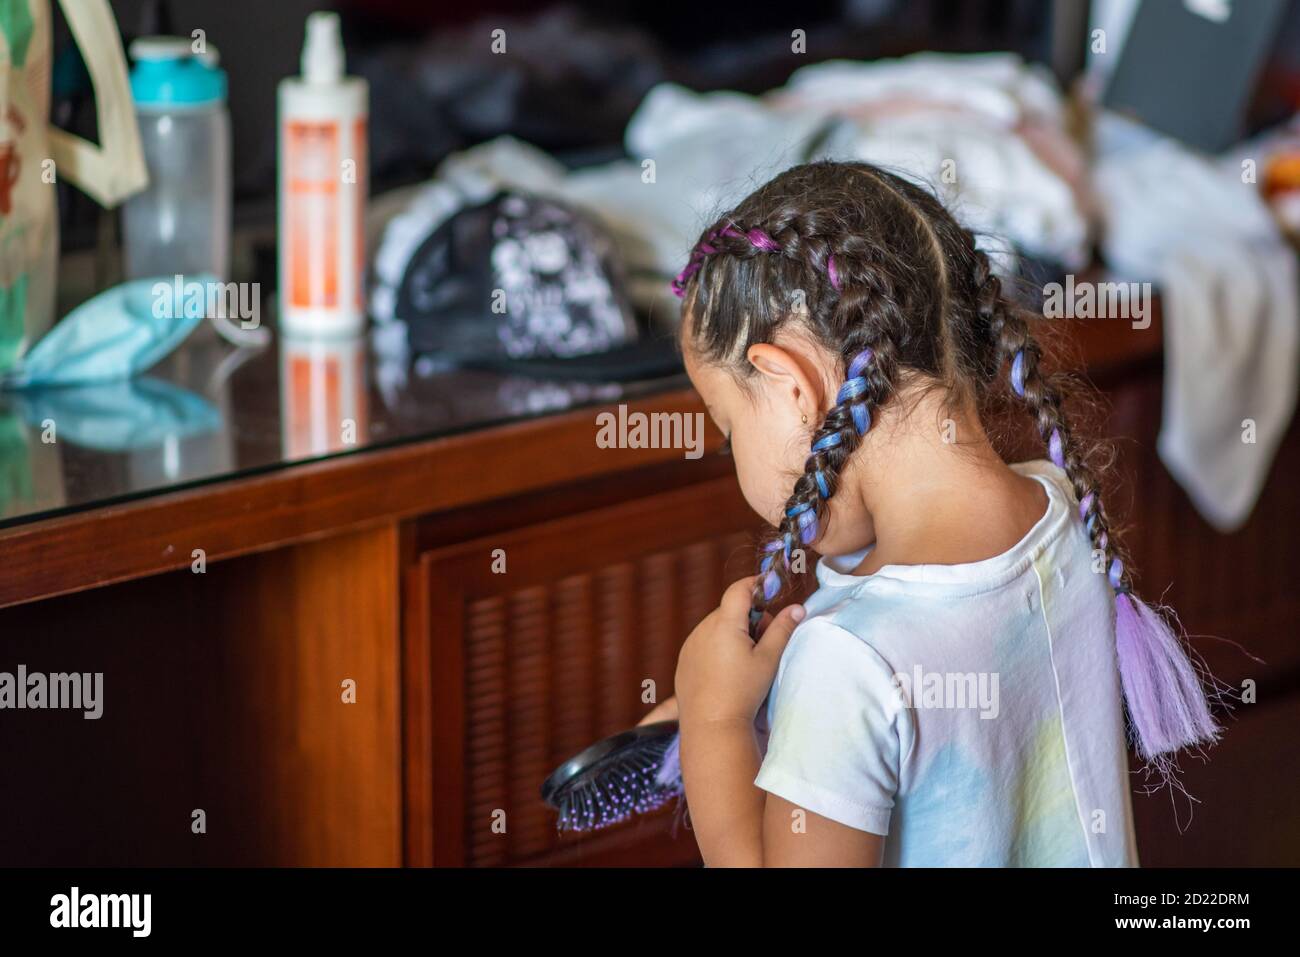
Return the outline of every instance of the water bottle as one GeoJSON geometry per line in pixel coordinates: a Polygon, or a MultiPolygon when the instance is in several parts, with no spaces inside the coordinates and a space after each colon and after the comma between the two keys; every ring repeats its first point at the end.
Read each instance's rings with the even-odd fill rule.
{"type": "Polygon", "coordinates": [[[230,121],[227,106],[227,79],[213,47],[196,53],[187,37],[146,37],[132,42],[129,52],[135,64],[130,77],[143,151],[150,180],[147,189],[128,200],[123,209],[125,268],[127,279],[210,273],[222,281],[228,278],[231,207],[230,121]]]}

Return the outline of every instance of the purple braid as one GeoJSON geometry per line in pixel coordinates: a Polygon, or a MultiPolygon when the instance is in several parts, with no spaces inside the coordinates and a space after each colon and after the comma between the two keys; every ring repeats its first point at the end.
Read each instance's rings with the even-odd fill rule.
{"type": "Polygon", "coordinates": [[[981,310],[1010,365],[1009,381],[1012,392],[1027,403],[1052,462],[1065,473],[1076,493],[1080,518],[1093,547],[1102,555],[1107,580],[1115,594],[1116,651],[1132,742],[1141,756],[1163,781],[1174,780],[1174,755],[1181,750],[1213,743],[1221,731],[1212,715],[1202,681],[1179,636],[1162,616],[1147,606],[1134,593],[1129,573],[1110,532],[1097,481],[1088,465],[1075,450],[1063,409],[1062,391],[1055,381],[1039,372],[1040,348],[1028,332],[1028,322],[1023,312],[1000,296],[1000,281],[991,272],[987,259],[978,255],[976,278],[981,310]]]}
{"type": "MultiPolygon", "coordinates": [[[[676,276],[671,285],[672,290],[679,299],[684,297],[685,291],[691,280],[702,267],[707,256],[720,252],[715,243],[721,237],[746,238],[755,249],[765,252],[781,252],[781,246],[763,230],[758,228],[742,231],[733,223],[729,223],[710,233],[693,248],[686,267],[676,276]]],[[[836,282],[832,277],[832,285],[836,282]]]]}

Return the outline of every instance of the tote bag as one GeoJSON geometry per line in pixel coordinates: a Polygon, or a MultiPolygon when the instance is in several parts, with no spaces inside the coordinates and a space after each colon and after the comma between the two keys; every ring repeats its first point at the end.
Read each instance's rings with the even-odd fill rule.
{"type": "Polygon", "coordinates": [[[70,181],[102,205],[111,208],[148,184],[118,28],[106,0],[60,0],[60,5],[86,65],[94,89],[100,143],[94,144],[53,127],[49,124],[52,50],[50,0],[0,0],[0,373],[7,369],[53,324],[58,262],[57,181],[70,181]]]}

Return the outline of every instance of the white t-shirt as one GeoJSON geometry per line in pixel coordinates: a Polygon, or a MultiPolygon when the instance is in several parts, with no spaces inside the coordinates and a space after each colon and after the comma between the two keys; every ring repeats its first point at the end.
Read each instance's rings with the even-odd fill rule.
{"type": "Polygon", "coordinates": [[[1003,555],[964,565],[887,566],[866,577],[848,574],[867,553],[821,559],[816,570],[820,588],[805,602],[809,616],[797,627],[781,660],[765,713],[770,734],[756,785],[807,810],[859,830],[886,836],[884,862],[893,866],[1137,866],[1113,621],[1114,596],[1103,572],[1094,572],[1091,549],[1068,478],[1050,462],[1040,461],[1013,466],[1044,484],[1050,507],[1023,539],[1003,555]]]}

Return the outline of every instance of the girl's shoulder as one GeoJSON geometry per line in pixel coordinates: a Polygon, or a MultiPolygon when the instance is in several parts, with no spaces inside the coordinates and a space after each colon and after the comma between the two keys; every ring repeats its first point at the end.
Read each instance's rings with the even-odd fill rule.
{"type": "Polygon", "coordinates": [[[1067,504],[1077,504],[1077,497],[1068,476],[1065,471],[1046,458],[1010,464],[1010,468],[1023,476],[1036,478],[1045,483],[1049,496],[1054,498],[1058,496],[1067,504]]]}
{"type": "Polygon", "coordinates": [[[831,602],[818,602],[816,594],[805,603],[809,614],[795,631],[783,657],[817,661],[824,667],[859,670],[884,675],[892,675],[901,659],[900,652],[908,637],[920,635],[927,626],[927,617],[924,605],[895,590],[869,586],[870,576],[865,576],[861,587],[839,590],[831,602]]]}
{"type": "Polygon", "coordinates": [[[893,689],[897,670],[886,642],[879,644],[871,639],[885,632],[864,630],[860,623],[845,619],[839,608],[806,617],[794,631],[783,653],[776,678],[776,686],[787,688],[787,695],[796,688],[821,701],[833,698],[856,702],[864,707],[873,701],[882,718],[892,718],[897,710],[893,689]]]}

